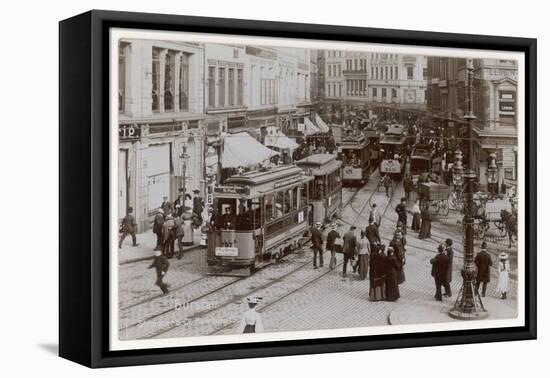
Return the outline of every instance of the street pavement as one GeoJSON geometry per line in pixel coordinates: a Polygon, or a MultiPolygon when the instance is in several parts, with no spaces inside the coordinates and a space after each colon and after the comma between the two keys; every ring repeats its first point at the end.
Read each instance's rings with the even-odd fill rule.
{"type": "MultiPolygon", "coordinates": [[[[372,302],[368,301],[369,281],[360,279],[348,269],[348,278],[342,278],[340,265],[333,272],[328,269],[329,253],[325,252],[325,267],[313,270],[311,249],[307,248],[257,272],[250,277],[209,276],[206,264],[205,250],[194,248],[187,252],[182,260],[173,259],[165,281],[171,285],[171,292],[165,296],[160,295],[160,291],[155,285],[154,269],[146,269],[150,262],[139,260],[133,263],[123,263],[119,268],[120,339],[177,337],[235,333],[241,315],[247,308],[246,297],[251,295],[263,297],[257,308],[262,315],[266,332],[348,328],[424,322],[441,322],[447,319],[446,311],[453,305],[461,286],[460,269],[463,263],[462,226],[452,221],[432,223],[432,238],[421,240],[408,229],[405,272],[406,280],[400,287],[401,296],[397,302],[372,302]],[[448,236],[453,240],[455,253],[452,286],[453,296],[437,304],[433,298],[435,289],[429,260],[434,256],[437,248],[448,236]]],[[[377,204],[384,217],[379,231],[384,243],[388,243],[395,229],[397,215],[394,210],[403,194],[403,187],[399,185],[391,199],[376,190],[378,176],[373,176],[367,185],[356,193],[351,189],[344,189],[343,202],[350,201],[349,206],[343,209],[339,229],[342,234],[354,223],[359,230],[367,226],[368,214],[373,203],[377,204]]],[[[492,317],[513,317],[517,315],[517,288],[515,274],[517,256],[515,247],[508,249],[507,243],[489,242],[489,250],[496,266],[496,256],[502,251],[509,253],[513,272],[507,301],[499,300],[496,291],[496,270],[492,269],[492,278],[485,301],[492,317]]],[[[448,218],[460,218],[452,210],[448,218]]],[[[476,240],[476,252],[482,241],[476,240]]],[[[340,264],[343,255],[338,255],[340,264]]]]}

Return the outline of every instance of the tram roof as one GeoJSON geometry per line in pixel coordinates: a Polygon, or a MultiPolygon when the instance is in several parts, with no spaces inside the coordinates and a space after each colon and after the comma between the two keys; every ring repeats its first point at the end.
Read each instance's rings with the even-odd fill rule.
{"type": "Polygon", "coordinates": [[[380,141],[381,144],[393,144],[400,145],[405,143],[407,137],[399,135],[385,134],[383,138],[380,141]]]}
{"type": "Polygon", "coordinates": [[[297,165],[307,170],[311,175],[318,176],[329,174],[335,171],[341,167],[342,163],[340,160],[336,160],[336,156],[329,154],[316,154],[307,157],[296,162],[297,165]]]}

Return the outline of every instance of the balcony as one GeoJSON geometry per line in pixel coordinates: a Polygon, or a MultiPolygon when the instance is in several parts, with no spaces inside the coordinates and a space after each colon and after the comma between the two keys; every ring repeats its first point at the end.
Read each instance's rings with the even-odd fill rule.
{"type": "Polygon", "coordinates": [[[367,74],[367,70],[366,68],[364,69],[347,70],[343,70],[342,72],[344,76],[357,75],[366,76],[367,74]]]}

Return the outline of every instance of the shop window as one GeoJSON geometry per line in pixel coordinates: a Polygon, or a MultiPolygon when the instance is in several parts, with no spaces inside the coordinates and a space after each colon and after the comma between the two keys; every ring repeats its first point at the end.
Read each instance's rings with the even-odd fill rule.
{"type": "Polygon", "coordinates": [[[154,48],[152,54],[152,112],[160,112],[160,49],[154,48]]]}

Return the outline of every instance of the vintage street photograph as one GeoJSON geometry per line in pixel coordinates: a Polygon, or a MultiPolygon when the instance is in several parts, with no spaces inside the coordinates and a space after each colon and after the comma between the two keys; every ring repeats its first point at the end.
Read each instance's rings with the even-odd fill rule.
{"type": "Polygon", "coordinates": [[[117,248],[112,249],[116,282],[110,282],[117,298],[113,328],[119,341],[199,338],[240,335],[239,342],[255,341],[259,334],[306,332],[441,324],[441,330],[482,322],[492,328],[492,322],[520,317],[524,253],[521,229],[522,156],[520,138],[522,72],[516,55],[446,54],[444,48],[421,54],[370,45],[364,49],[339,49],[334,41],[326,49],[254,43],[217,42],[179,39],[118,38],[116,42],[116,99],[118,135],[116,159],[117,248]]]}

